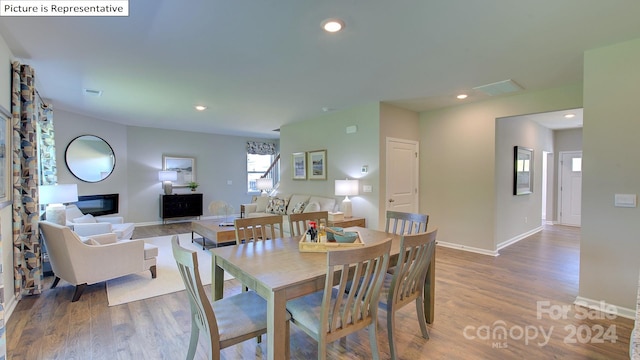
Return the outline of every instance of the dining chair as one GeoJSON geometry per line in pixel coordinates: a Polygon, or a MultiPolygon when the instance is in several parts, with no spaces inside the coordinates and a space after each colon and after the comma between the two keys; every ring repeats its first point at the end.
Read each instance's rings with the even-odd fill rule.
{"type": "Polygon", "coordinates": [[[235,219],[234,222],[236,238],[236,244],[241,244],[243,240],[246,242],[279,238],[283,237],[283,220],[282,215],[274,215],[270,216],[265,216],[245,218],[235,219]]]}
{"type": "MultiPolygon", "coordinates": [[[[171,240],[172,244],[173,254],[186,289],[191,309],[191,320],[192,324],[190,342],[186,360],[194,359],[199,339],[200,331],[204,332],[209,348],[209,359],[220,359],[220,350],[266,333],[267,329],[267,302],[255,292],[243,292],[229,297],[225,297],[212,303],[208,299],[200,278],[196,252],[182,247],[179,243],[178,236],[174,235],[171,240]]],[[[285,333],[287,358],[289,354],[289,317],[287,313],[287,323],[285,333]]]]}
{"type": "Polygon", "coordinates": [[[390,350],[391,359],[397,359],[397,348],[395,340],[395,312],[415,300],[417,316],[423,338],[429,339],[424,308],[424,289],[427,271],[432,260],[436,241],[437,229],[430,232],[410,235],[403,235],[398,260],[393,274],[385,273],[381,295],[381,300],[379,306],[386,310],[388,339],[390,350]]]}
{"type": "Polygon", "coordinates": [[[287,309],[291,316],[291,321],[318,342],[318,359],[326,360],[327,354],[326,345],[349,334],[368,327],[371,351],[373,359],[379,359],[379,352],[376,321],[380,291],[384,274],[388,264],[391,241],[387,240],[374,245],[343,250],[327,251],[327,267],[324,290],[287,301],[287,309]],[[351,284],[358,284],[355,291],[345,291],[351,284]],[[339,279],[339,284],[334,287],[334,279],[339,279]]]}
{"type": "Polygon", "coordinates": [[[386,216],[386,221],[385,232],[388,232],[400,235],[407,234],[415,234],[425,232],[428,224],[429,216],[425,214],[400,212],[396,211],[387,211],[386,216]]]}
{"type": "Polygon", "coordinates": [[[294,237],[298,237],[303,235],[307,230],[309,221],[316,221],[319,227],[323,219],[326,226],[328,223],[328,211],[321,211],[317,212],[311,212],[295,214],[289,214],[289,230],[290,236],[294,237]]]}

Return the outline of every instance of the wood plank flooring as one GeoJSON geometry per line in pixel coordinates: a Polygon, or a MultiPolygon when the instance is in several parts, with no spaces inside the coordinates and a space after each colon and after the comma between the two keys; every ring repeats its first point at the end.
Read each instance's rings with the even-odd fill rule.
{"type": "MultiPolygon", "coordinates": [[[[583,312],[572,305],[578,290],[579,247],[580,229],[558,226],[548,226],[541,232],[502,250],[496,258],[442,247],[437,248],[435,322],[429,326],[430,340],[421,338],[414,307],[410,305],[399,311],[396,319],[400,359],[628,359],[629,337],[634,321],[620,317],[610,320],[592,310],[588,313],[597,319],[581,319],[583,312]],[[552,311],[566,305],[570,310],[564,318],[555,312],[537,314],[538,306],[552,311]],[[614,331],[617,338],[614,342],[609,339],[614,331]]],[[[23,298],[7,323],[7,359],[183,359],[187,353],[190,331],[190,311],[185,291],[108,308],[104,282],[88,286],[79,302],[70,303],[74,287],[62,283],[55,289],[48,289],[52,279],[47,277],[43,294],[23,298]]],[[[329,345],[329,359],[371,359],[368,336],[365,330],[329,345]]],[[[317,356],[317,343],[291,324],[291,354],[293,359],[311,359],[317,356]]],[[[262,359],[266,354],[266,342],[248,341],[223,351],[223,359],[262,359]]],[[[189,231],[189,222],[139,227],[134,234],[134,239],[189,231]]],[[[382,359],[389,359],[385,317],[387,313],[379,311],[379,339],[382,359]]],[[[225,294],[240,291],[236,280],[225,282],[225,294]]],[[[207,358],[205,345],[199,345],[197,359],[207,358]]]]}

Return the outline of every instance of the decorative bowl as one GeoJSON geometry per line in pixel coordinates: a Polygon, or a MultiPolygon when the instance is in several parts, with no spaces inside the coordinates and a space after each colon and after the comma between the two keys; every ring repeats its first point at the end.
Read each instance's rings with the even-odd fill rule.
{"type": "MultiPolygon", "coordinates": [[[[329,231],[327,231],[327,240],[329,241],[333,241],[334,239],[335,241],[334,234],[329,231]]],[[[343,228],[341,227],[330,227],[328,228],[334,231],[342,233],[343,232],[343,228]]]]}
{"type": "Polygon", "coordinates": [[[358,235],[358,233],[354,232],[345,232],[343,237],[342,235],[334,234],[334,236],[335,240],[339,243],[352,243],[357,239],[358,235]]]}

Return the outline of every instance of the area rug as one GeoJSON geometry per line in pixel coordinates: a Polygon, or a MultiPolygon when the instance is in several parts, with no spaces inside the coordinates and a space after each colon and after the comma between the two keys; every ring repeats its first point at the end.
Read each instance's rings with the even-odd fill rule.
{"type": "MultiPolygon", "coordinates": [[[[171,236],[162,236],[142,240],[158,247],[157,268],[157,279],[152,279],[149,271],[125,276],[107,281],[106,286],[109,306],[113,306],[179,291],[185,289],[172,253],[171,242],[171,236]]],[[[183,247],[197,251],[200,276],[204,286],[211,284],[211,276],[212,256],[208,250],[202,250],[202,246],[191,242],[191,233],[179,234],[180,243],[183,247]]],[[[232,278],[229,274],[225,273],[225,281],[232,278]]]]}

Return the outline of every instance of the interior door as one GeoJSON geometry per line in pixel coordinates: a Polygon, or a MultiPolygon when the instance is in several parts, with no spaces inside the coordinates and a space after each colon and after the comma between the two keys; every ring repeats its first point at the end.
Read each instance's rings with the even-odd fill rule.
{"type": "Polygon", "coordinates": [[[416,141],[400,139],[387,138],[386,143],[386,210],[400,211],[405,212],[418,212],[418,200],[419,196],[418,191],[419,164],[418,157],[419,143],[416,141]]]}
{"type": "Polygon", "coordinates": [[[581,226],[581,188],[582,172],[581,168],[582,162],[582,151],[577,151],[573,152],[560,152],[560,202],[560,225],[581,226]]]}

